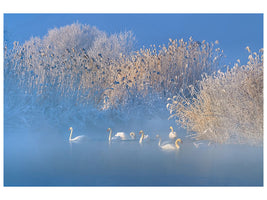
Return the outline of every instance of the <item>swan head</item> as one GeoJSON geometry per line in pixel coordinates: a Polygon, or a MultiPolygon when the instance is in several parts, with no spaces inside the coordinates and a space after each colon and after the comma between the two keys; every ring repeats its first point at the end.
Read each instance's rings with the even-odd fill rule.
{"type": "Polygon", "coordinates": [[[71,131],[73,131],[73,128],[71,127],[68,129],[71,131]]]}
{"type": "Polygon", "coordinates": [[[157,138],[161,137],[157,134],[156,137],[157,138]]]}
{"type": "Polygon", "coordinates": [[[110,128],[108,128],[107,131],[108,132],[112,129],[110,128]]]}
{"type": "Polygon", "coordinates": [[[143,134],[144,133],[142,129],[139,133],[139,134],[143,134]]]}
{"type": "Polygon", "coordinates": [[[174,127],[170,126],[170,129],[173,130],[173,128],[174,127]]]}
{"type": "Polygon", "coordinates": [[[183,143],[181,139],[179,138],[174,142],[176,143],[181,142],[179,143],[183,143]]]}
{"type": "Polygon", "coordinates": [[[134,138],[136,137],[135,133],[133,132],[131,132],[130,135],[131,136],[134,138]]]}

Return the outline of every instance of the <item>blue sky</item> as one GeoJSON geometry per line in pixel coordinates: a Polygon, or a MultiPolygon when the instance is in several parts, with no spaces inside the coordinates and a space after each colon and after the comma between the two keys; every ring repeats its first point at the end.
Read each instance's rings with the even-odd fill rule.
{"type": "Polygon", "coordinates": [[[43,37],[50,29],[71,24],[78,21],[83,24],[88,24],[96,27],[101,30],[109,33],[113,33],[127,30],[131,30],[135,34],[137,41],[137,47],[148,46],[151,44],[161,45],[159,44],[167,44],[169,38],[176,39],[182,38],[187,39],[191,36],[196,40],[200,41],[205,40],[209,42],[219,40],[219,47],[223,49],[227,57],[226,64],[233,63],[239,58],[244,65],[247,61],[248,55],[244,47],[249,46],[253,51],[257,51],[263,47],[263,14],[4,14],[4,30],[5,38],[11,41],[18,41],[23,42],[33,36],[43,37]]]}

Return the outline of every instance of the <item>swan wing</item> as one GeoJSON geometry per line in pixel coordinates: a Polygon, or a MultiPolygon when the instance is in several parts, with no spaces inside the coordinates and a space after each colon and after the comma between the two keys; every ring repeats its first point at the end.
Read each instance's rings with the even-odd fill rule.
{"type": "Polygon", "coordinates": [[[149,135],[144,135],[144,138],[142,139],[147,139],[145,140],[149,139],[149,135]]]}
{"type": "Polygon", "coordinates": [[[160,146],[162,149],[167,150],[174,150],[177,148],[175,146],[170,144],[168,144],[160,146]]]}
{"type": "Polygon", "coordinates": [[[167,145],[171,145],[172,141],[163,141],[162,144],[162,146],[167,145]]]}
{"type": "Polygon", "coordinates": [[[71,141],[80,141],[85,139],[87,137],[85,135],[81,135],[76,137],[71,139],[71,141]]]}

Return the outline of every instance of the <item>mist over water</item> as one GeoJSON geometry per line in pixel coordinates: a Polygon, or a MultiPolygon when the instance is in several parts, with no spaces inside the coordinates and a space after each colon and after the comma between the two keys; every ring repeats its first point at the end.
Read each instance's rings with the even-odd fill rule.
{"type": "Polygon", "coordinates": [[[65,123],[53,125],[44,119],[35,119],[35,124],[29,127],[22,124],[12,127],[5,127],[4,144],[4,186],[11,186],[263,186],[263,148],[258,146],[236,145],[216,144],[201,146],[197,149],[193,144],[193,140],[186,136],[185,130],[176,128],[176,131],[183,141],[179,150],[171,151],[164,151],[159,148],[156,134],[160,134],[164,141],[168,140],[168,136],[170,121],[154,117],[157,119],[141,119],[133,121],[119,121],[111,123],[102,119],[98,125],[90,127],[86,130],[80,129],[74,124],[73,136],[82,135],[88,136],[86,141],[80,143],[68,142],[69,130],[65,123]],[[137,135],[137,140],[131,141],[112,141],[109,145],[107,128],[112,125],[114,132],[121,131],[129,132],[134,131],[137,135]],[[145,133],[150,135],[150,141],[139,144],[139,129],[143,129],[145,133]]]}

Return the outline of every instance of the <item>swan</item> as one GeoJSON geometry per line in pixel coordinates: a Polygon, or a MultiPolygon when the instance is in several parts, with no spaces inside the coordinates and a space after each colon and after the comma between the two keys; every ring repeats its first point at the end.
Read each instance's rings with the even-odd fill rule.
{"type": "Polygon", "coordinates": [[[130,140],[130,139],[134,140],[136,137],[135,133],[133,132],[132,132],[128,135],[130,135],[130,138],[128,137],[127,136],[124,132],[120,132],[116,133],[116,135],[112,137],[111,136],[112,132],[111,128],[108,128],[107,131],[110,132],[109,137],[109,141],[114,140],[120,139],[121,140],[130,140]]]}
{"type": "Polygon", "coordinates": [[[169,134],[169,138],[171,139],[175,139],[177,136],[176,132],[173,131],[173,127],[171,126],[170,125],[171,132],[169,134]]]}
{"type": "Polygon", "coordinates": [[[179,147],[178,142],[182,143],[182,141],[179,137],[177,140],[176,138],[175,145],[171,144],[167,144],[161,145],[161,138],[158,134],[156,137],[160,139],[159,140],[158,146],[164,150],[175,150],[180,148],[180,145],[179,147]]]}
{"type": "Polygon", "coordinates": [[[140,134],[142,134],[139,141],[140,145],[143,141],[144,140],[148,140],[149,138],[149,136],[148,135],[144,135],[144,133],[142,129],[139,133],[140,134]]]}
{"type": "Polygon", "coordinates": [[[74,141],[77,142],[83,140],[85,137],[85,135],[81,135],[74,138],[72,138],[73,128],[71,127],[68,129],[72,132],[70,132],[69,140],[70,142],[74,141]]]}

